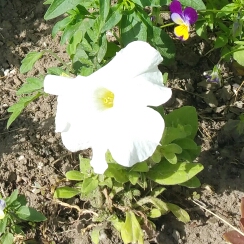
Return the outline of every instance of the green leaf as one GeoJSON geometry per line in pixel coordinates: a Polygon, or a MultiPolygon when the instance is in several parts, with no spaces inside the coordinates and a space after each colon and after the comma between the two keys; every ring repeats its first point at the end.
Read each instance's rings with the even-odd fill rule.
{"type": "Polygon", "coordinates": [[[123,15],[121,21],[121,38],[123,45],[124,46],[125,46],[131,42],[136,40],[147,41],[147,26],[137,17],[135,13],[128,15],[123,15]]]}
{"type": "Polygon", "coordinates": [[[106,178],[104,181],[100,181],[99,184],[101,186],[105,186],[105,185],[109,187],[110,188],[114,187],[113,186],[113,183],[111,178],[106,178]]]}
{"type": "Polygon", "coordinates": [[[20,74],[21,72],[22,74],[27,72],[32,69],[36,61],[42,57],[43,53],[44,52],[29,52],[26,56],[21,62],[20,70],[20,74]]]}
{"type": "Polygon", "coordinates": [[[205,10],[206,8],[206,7],[203,1],[201,0],[181,0],[181,2],[180,0],[181,4],[187,7],[191,7],[195,9],[196,10],[205,10]]]}
{"type": "Polygon", "coordinates": [[[107,51],[107,38],[105,33],[100,39],[100,45],[99,50],[97,56],[98,63],[101,63],[103,59],[104,58],[107,51]]]}
{"type": "Polygon", "coordinates": [[[93,67],[83,67],[85,66],[81,67],[81,69],[79,71],[79,75],[83,76],[87,76],[91,75],[94,71],[93,67]]]}
{"type": "Polygon", "coordinates": [[[130,171],[143,172],[148,172],[149,168],[148,169],[148,165],[146,161],[138,163],[131,167],[130,171]]]}
{"type": "Polygon", "coordinates": [[[66,43],[66,42],[70,42],[71,38],[75,36],[73,35],[77,32],[81,32],[80,28],[82,25],[82,21],[79,22],[74,24],[72,24],[68,25],[64,30],[63,34],[61,38],[60,42],[62,45],[66,43]]]}
{"type": "Polygon", "coordinates": [[[152,208],[148,216],[148,217],[153,218],[157,218],[161,216],[162,215],[160,210],[156,208],[153,209],[152,208]]]}
{"type": "Polygon", "coordinates": [[[106,19],[109,13],[110,7],[110,0],[99,0],[99,5],[100,9],[99,7],[100,17],[101,21],[105,22],[106,19]]]}
{"type": "Polygon", "coordinates": [[[98,186],[98,182],[99,184],[98,180],[91,177],[89,178],[85,178],[82,185],[81,190],[82,193],[86,195],[87,195],[97,188],[98,186]]]}
{"type": "Polygon", "coordinates": [[[114,196],[118,195],[119,192],[124,191],[124,187],[122,183],[119,183],[115,181],[113,184],[113,187],[109,195],[109,196],[112,200],[114,197],[114,196]]]}
{"type": "Polygon", "coordinates": [[[106,54],[104,58],[106,59],[107,58],[113,58],[115,56],[118,51],[120,51],[120,47],[114,43],[112,42],[107,42],[107,50],[106,54]]]}
{"type": "Polygon", "coordinates": [[[198,120],[197,113],[195,107],[189,106],[185,106],[178,109],[177,109],[165,116],[165,122],[166,126],[164,127],[176,127],[177,129],[178,125],[186,126],[184,125],[191,125],[192,129],[191,134],[188,136],[193,139],[194,139],[198,129],[198,120]]]}
{"type": "Polygon", "coordinates": [[[142,7],[151,6],[151,2],[148,0],[134,0],[132,1],[142,7]]]}
{"type": "Polygon", "coordinates": [[[0,220],[0,235],[3,233],[5,233],[6,228],[8,220],[8,218],[6,215],[4,218],[0,220]]]}
{"type": "Polygon", "coordinates": [[[163,153],[168,152],[179,154],[182,153],[182,147],[176,144],[179,144],[176,142],[177,143],[172,143],[167,145],[163,145],[161,149],[161,150],[163,153]]]}
{"type": "Polygon", "coordinates": [[[69,74],[61,68],[59,67],[51,67],[47,69],[47,73],[50,74],[61,76],[63,74],[67,74],[65,75],[69,76],[69,74]]]}
{"type": "Polygon", "coordinates": [[[195,27],[197,35],[205,39],[209,38],[208,37],[207,28],[207,24],[205,19],[202,21],[197,21],[195,25],[195,27]]]}
{"type": "Polygon", "coordinates": [[[228,43],[228,37],[226,35],[222,34],[223,35],[218,36],[215,42],[214,47],[215,49],[223,47],[228,43]]]}
{"type": "Polygon", "coordinates": [[[153,39],[151,40],[151,44],[157,49],[164,58],[163,63],[164,64],[168,64],[172,63],[173,60],[175,55],[175,46],[173,41],[165,31],[160,28],[154,26],[153,29],[153,39]]]}
{"type": "Polygon", "coordinates": [[[156,163],[159,163],[161,160],[161,156],[162,158],[161,152],[158,152],[160,151],[156,149],[152,156],[151,157],[152,161],[156,163]]]}
{"type": "Polygon", "coordinates": [[[21,206],[16,212],[17,216],[21,219],[28,221],[37,222],[45,221],[46,219],[46,218],[43,214],[39,212],[35,209],[31,207],[23,206],[21,206]]]}
{"type": "Polygon", "coordinates": [[[203,170],[203,165],[202,165],[198,163],[187,163],[183,162],[175,164],[171,164],[165,160],[164,160],[157,164],[152,168],[150,170],[147,174],[147,177],[156,182],[157,183],[164,185],[171,185],[180,184],[187,181],[203,170]]]}
{"type": "Polygon", "coordinates": [[[74,197],[76,195],[80,194],[80,190],[78,189],[73,188],[65,186],[66,187],[60,187],[55,190],[54,194],[54,198],[64,198],[66,199],[74,197]]]}
{"type": "Polygon", "coordinates": [[[81,3],[81,1],[79,0],[54,0],[50,6],[49,7],[47,11],[44,16],[45,21],[46,20],[49,20],[57,17],[58,16],[63,14],[70,10],[75,8],[77,5],[81,3]]]}
{"type": "Polygon", "coordinates": [[[103,26],[101,30],[102,33],[110,29],[111,29],[117,25],[120,21],[122,17],[122,15],[120,11],[121,10],[118,10],[119,5],[116,5],[114,9],[112,6],[111,11],[112,14],[108,17],[108,19],[104,25],[103,26]]]}
{"type": "MultiPolygon", "coordinates": [[[[191,149],[195,150],[199,147],[197,145],[192,139],[188,138],[180,138],[182,139],[178,139],[173,142],[176,143],[178,145],[179,145],[180,148],[185,149],[191,149]]],[[[180,154],[182,151],[181,149],[181,151],[180,154]]]]}
{"type": "Polygon", "coordinates": [[[19,194],[18,189],[17,189],[15,190],[14,190],[10,196],[6,198],[5,203],[6,201],[6,206],[8,207],[9,206],[15,201],[16,201],[18,197],[18,192],[19,194]]]}
{"type": "Polygon", "coordinates": [[[177,128],[173,127],[165,127],[165,128],[163,136],[161,143],[162,145],[166,145],[170,143],[179,138],[183,138],[187,137],[187,132],[186,134],[185,130],[183,126],[178,126],[177,128]]]}
{"type": "Polygon", "coordinates": [[[83,175],[80,171],[72,170],[73,171],[68,171],[65,175],[68,180],[73,180],[80,181],[84,179],[84,173],[83,175]]]}
{"type": "Polygon", "coordinates": [[[15,233],[16,234],[25,235],[25,234],[22,229],[21,226],[14,224],[16,225],[12,226],[14,234],[15,233]]]}
{"type": "Polygon", "coordinates": [[[123,169],[119,169],[114,166],[109,165],[108,169],[106,170],[104,174],[108,177],[110,177],[114,178],[117,182],[122,183],[128,182],[129,181],[127,171],[123,169]]]}
{"type": "Polygon", "coordinates": [[[16,93],[16,95],[28,94],[39,90],[43,88],[43,81],[44,83],[43,79],[35,78],[36,77],[26,78],[27,83],[23,84],[20,88],[16,93]]]}
{"type": "Polygon", "coordinates": [[[93,23],[93,24],[87,31],[87,33],[89,37],[93,43],[97,43],[99,37],[101,32],[101,27],[102,29],[101,25],[100,16],[98,16],[93,23]]]}
{"type": "Polygon", "coordinates": [[[92,161],[88,158],[84,158],[80,155],[79,154],[80,168],[80,172],[86,176],[86,175],[90,175],[91,173],[92,167],[91,169],[90,161],[92,161]]]}
{"type": "MultiPolygon", "coordinates": [[[[165,5],[169,5],[171,2],[171,0],[151,0],[151,6],[154,7],[160,7],[160,8],[165,5]]],[[[143,2],[143,0],[138,0],[141,1],[143,2]]]]}
{"type": "Polygon", "coordinates": [[[94,228],[93,228],[90,234],[91,240],[93,244],[99,244],[100,229],[101,231],[102,227],[99,226],[94,228]]]}
{"type": "Polygon", "coordinates": [[[73,16],[69,16],[59,21],[53,26],[52,33],[52,37],[54,38],[58,32],[66,28],[66,26],[67,26],[72,22],[73,18],[73,16]]]}
{"type": "Polygon", "coordinates": [[[21,195],[18,195],[16,200],[12,202],[10,206],[11,206],[11,209],[18,209],[18,208],[27,204],[27,201],[25,196],[20,194],[21,195]]]}
{"type": "Polygon", "coordinates": [[[155,197],[150,196],[142,198],[138,202],[137,200],[137,205],[141,206],[147,204],[151,203],[149,204],[155,205],[153,206],[160,210],[161,214],[161,215],[166,214],[169,210],[167,204],[161,200],[155,197]]]}
{"type": "Polygon", "coordinates": [[[54,0],[47,0],[42,4],[46,5],[50,5],[54,0]]]}
{"type": "Polygon", "coordinates": [[[244,66],[244,51],[244,46],[242,46],[238,49],[243,49],[243,50],[238,50],[233,53],[233,57],[240,65],[244,66]]]}
{"type": "Polygon", "coordinates": [[[178,220],[184,222],[182,223],[186,223],[190,221],[190,217],[187,212],[178,206],[174,204],[170,203],[167,203],[167,205],[170,211],[176,216],[178,220]]]}
{"type": "Polygon", "coordinates": [[[139,173],[134,171],[130,171],[128,174],[129,180],[133,186],[134,185],[137,183],[140,176],[140,174],[139,173]]]}
{"type": "Polygon", "coordinates": [[[39,93],[38,91],[38,93],[31,96],[23,97],[21,97],[17,103],[8,108],[8,112],[12,112],[12,113],[8,120],[7,124],[7,128],[9,128],[9,127],[21,113],[23,110],[28,104],[42,95],[42,93],[39,93]]]}
{"type": "Polygon", "coordinates": [[[144,244],[143,243],[143,233],[139,223],[135,215],[132,211],[128,211],[127,213],[126,211],[126,219],[124,224],[121,229],[121,237],[125,244],[132,243],[144,244]]]}
{"type": "Polygon", "coordinates": [[[13,244],[14,242],[14,237],[12,233],[7,232],[0,238],[2,239],[0,239],[2,244],[13,244]]]}
{"type": "Polygon", "coordinates": [[[79,31],[77,31],[74,33],[72,38],[67,47],[67,54],[68,52],[69,56],[73,56],[71,55],[76,53],[76,51],[77,47],[80,42],[81,42],[82,38],[82,32],[78,30],[79,31]]]}
{"type": "Polygon", "coordinates": [[[197,188],[201,186],[201,183],[199,179],[195,176],[189,180],[185,182],[180,184],[180,185],[190,188],[197,188]]]}
{"type": "Polygon", "coordinates": [[[167,152],[163,152],[163,156],[172,164],[176,164],[177,162],[177,155],[176,157],[175,153],[167,152]]]}
{"type": "Polygon", "coordinates": [[[125,223],[121,221],[117,216],[118,215],[110,215],[110,216],[107,220],[111,222],[115,229],[119,232],[121,232],[121,230],[124,224],[125,223]]]}
{"type": "Polygon", "coordinates": [[[156,198],[158,196],[164,191],[166,190],[166,188],[161,186],[158,186],[154,188],[150,193],[151,196],[156,198]]]}

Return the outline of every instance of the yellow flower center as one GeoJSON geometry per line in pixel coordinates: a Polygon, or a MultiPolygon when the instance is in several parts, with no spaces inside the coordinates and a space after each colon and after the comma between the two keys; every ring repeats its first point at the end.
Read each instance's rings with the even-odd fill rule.
{"type": "Polygon", "coordinates": [[[105,88],[100,88],[95,91],[95,99],[99,109],[103,109],[101,110],[112,108],[114,104],[114,93],[111,91],[105,88]]]}

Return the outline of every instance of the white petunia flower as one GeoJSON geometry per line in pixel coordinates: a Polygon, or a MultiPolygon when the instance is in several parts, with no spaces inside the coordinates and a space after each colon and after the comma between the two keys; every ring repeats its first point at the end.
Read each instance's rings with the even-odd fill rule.
{"type": "Polygon", "coordinates": [[[4,210],[6,206],[6,202],[2,199],[0,199],[0,220],[4,218],[5,216],[5,214],[3,210],[4,210]]]}
{"type": "Polygon", "coordinates": [[[111,62],[88,77],[77,76],[76,78],[70,78],[51,75],[47,75],[44,81],[44,89],[47,93],[58,95],[58,101],[56,119],[56,132],[61,132],[62,141],[66,148],[73,152],[91,147],[93,151],[93,155],[91,163],[95,173],[102,174],[106,170],[108,166],[104,156],[108,149],[117,163],[124,166],[130,167],[136,163],[141,162],[145,160],[152,155],[159,143],[164,130],[164,121],[160,114],[148,106],[158,106],[164,103],[170,99],[172,93],[171,89],[164,87],[163,82],[162,75],[157,66],[163,60],[159,52],[145,42],[140,41],[136,41],[127,45],[125,48],[118,52],[111,62]]]}

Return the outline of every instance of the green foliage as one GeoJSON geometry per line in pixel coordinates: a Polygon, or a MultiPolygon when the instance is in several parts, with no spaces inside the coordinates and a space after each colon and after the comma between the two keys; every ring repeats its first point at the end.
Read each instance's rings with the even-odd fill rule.
{"type": "Polygon", "coordinates": [[[14,121],[21,113],[25,108],[28,104],[40,97],[43,94],[39,92],[35,94],[30,96],[21,97],[17,103],[13,105],[8,108],[8,112],[10,112],[12,113],[9,119],[8,118],[7,127],[8,129],[9,127],[14,121]]]}
{"type": "MultiPolygon", "coordinates": [[[[150,158],[129,168],[121,166],[113,159],[111,154],[107,151],[106,158],[109,167],[103,175],[96,175],[90,164],[90,159],[79,156],[80,164],[79,170],[71,170],[65,173],[67,181],[55,189],[54,197],[66,199],[77,197],[84,201],[89,202],[98,214],[92,220],[98,222],[110,222],[120,233],[124,243],[143,243],[143,228],[150,230],[155,229],[155,225],[150,220],[156,219],[170,211],[181,221],[185,223],[189,220],[189,216],[185,210],[174,204],[161,199],[164,192],[169,190],[168,186],[177,185],[192,188],[200,186],[200,182],[196,176],[203,168],[201,164],[193,162],[200,152],[200,148],[194,141],[198,128],[197,114],[195,108],[187,106],[176,110],[166,115],[158,108],[154,108],[165,118],[165,131],[159,146],[150,158]]],[[[20,69],[23,74],[32,69],[36,61],[46,55],[51,55],[61,63],[61,67],[51,67],[46,70],[48,74],[68,76],[78,75],[87,76],[102,67],[114,57],[119,50],[134,40],[140,40],[148,42],[160,52],[164,59],[163,64],[168,65],[173,61],[175,54],[175,47],[172,39],[165,30],[160,16],[160,11],[172,2],[168,0],[119,0],[112,6],[110,0],[85,1],[75,0],[48,0],[44,3],[50,5],[44,17],[47,20],[60,16],[60,20],[54,25],[52,32],[53,37],[60,33],[60,44],[66,45],[66,51],[70,59],[69,64],[65,63],[50,50],[29,53],[22,62],[20,69]],[[155,13],[156,22],[151,20],[155,13]],[[113,42],[107,37],[112,34],[113,42]],[[151,9],[149,14],[145,9],[151,9]]],[[[27,79],[26,83],[19,88],[16,95],[21,96],[18,102],[7,110],[12,113],[8,121],[7,128],[14,121],[28,104],[44,94],[43,89],[43,77],[33,77],[27,79]]],[[[44,216],[26,205],[26,201],[15,192],[7,201],[8,206],[14,208],[16,217],[26,221],[44,221],[44,216]]],[[[206,6],[202,1],[182,0],[181,4],[198,9],[207,21],[200,20],[196,27],[198,33],[206,36],[206,28],[213,30],[214,16],[208,12],[209,2],[206,6]]],[[[217,37],[213,49],[223,48],[230,42],[226,25],[219,21],[218,25],[223,32],[216,33],[217,37]]],[[[94,228],[91,234],[92,243],[99,243],[99,237],[102,225],[94,228]]],[[[4,233],[8,225],[8,218],[0,223],[0,232],[4,233]]],[[[2,238],[12,238],[4,234],[2,238]]],[[[168,78],[164,74],[165,82],[168,78]]]]}
{"type": "Polygon", "coordinates": [[[203,170],[203,166],[201,164],[193,163],[182,162],[174,164],[169,163],[167,160],[164,160],[157,164],[148,172],[147,177],[156,182],[163,185],[171,185],[180,184],[185,182],[189,180],[201,171],[203,170]]]}
{"type": "MultiPolygon", "coordinates": [[[[243,33],[242,29],[244,16],[243,1],[237,0],[233,0],[232,2],[226,1],[216,1],[206,0],[206,8],[200,8],[199,13],[202,19],[196,23],[196,31],[198,35],[205,39],[209,39],[209,32],[211,31],[215,38],[210,38],[213,40],[212,47],[213,47],[207,54],[217,49],[220,49],[221,57],[216,65],[220,64],[223,60],[228,62],[232,56],[240,65],[244,66],[243,53],[243,33]]],[[[185,5],[185,0],[181,2],[185,5]]]]}
{"type": "Polygon", "coordinates": [[[46,219],[46,217],[35,209],[30,207],[25,206],[20,206],[16,212],[16,214],[18,217],[19,218],[26,221],[37,222],[45,221],[46,219]]]}
{"type": "Polygon", "coordinates": [[[44,52],[31,52],[29,53],[28,53],[26,57],[22,60],[20,70],[21,73],[25,73],[31,70],[36,62],[38,60],[42,57],[43,53],[44,52]]]}
{"type": "Polygon", "coordinates": [[[6,206],[3,210],[5,214],[4,218],[0,220],[0,243],[7,244],[13,244],[14,242],[14,236],[15,234],[19,234],[24,235],[24,233],[23,228],[30,224],[34,222],[41,222],[46,220],[46,217],[35,209],[31,207],[25,206],[27,205],[27,201],[24,195],[20,195],[18,191],[19,190],[14,190],[11,195],[5,199],[6,206]]]}
{"type": "Polygon", "coordinates": [[[189,6],[197,10],[202,10],[206,9],[206,7],[203,1],[201,0],[196,1],[194,0],[183,0],[179,1],[182,2],[180,3],[186,6],[189,6]]]}
{"type": "Polygon", "coordinates": [[[132,211],[127,211],[126,213],[126,217],[125,222],[121,227],[121,236],[125,244],[132,243],[144,244],[143,237],[143,233],[140,225],[135,215],[132,211]]]}
{"type": "MultiPolygon", "coordinates": [[[[116,163],[109,151],[105,156],[108,163],[108,168],[103,175],[95,175],[90,164],[90,159],[84,158],[80,156],[80,170],[71,170],[66,173],[67,180],[79,181],[72,186],[63,186],[59,187],[55,190],[54,197],[63,198],[68,198],[79,195],[82,200],[89,201],[92,206],[99,211],[99,217],[93,220],[102,222],[109,221],[120,232],[124,243],[130,243],[132,242],[143,243],[143,236],[142,225],[153,229],[153,224],[148,219],[156,219],[165,214],[171,211],[179,221],[186,223],[190,220],[187,212],[179,206],[162,200],[160,196],[167,190],[167,186],[179,185],[191,188],[200,187],[200,182],[196,176],[203,168],[201,164],[193,162],[199,152],[199,148],[193,140],[197,132],[197,116],[195,108],[191,107],[183,107],[164,116],[166,127],[161,143],[157,148],[151,158],[146,161],[136,164],[129,168],[124,167],[116,163]],[[137,216],[145,216],[141,219],[137,216]],[[184,114],[188,114],[188,116],[181,116],[184,114]],[[121,210],[123,210],[123,214],[121,216],[121,210]]],[[[92,230],[91,237],[94,243],[98,243],[101,227],[92,230]]]]}
{"type": "MultiPolygon", "coordinates": [[[[124,1],[120,1],[112,6],[110,0],[99,1],[61,0],[51,0],[44,3],[50,5],[44,17],[47,20],[55,18],[64,14],[63,18],[54,25],[51,36],[55,37],[61,31],[61,36],[60,43],[68,45],[66,50],[70,58],[71,67],[64,63],[51,50],[44,50],[40,52],[29,52],[22,61],[20,72],[25,73],[31,70],[36,62],[46,54],[50,54],[64,65],[58,68],[57,67],[49,68],[47,73],[60,75],[67,74],[71,74],[87,76],[100,68],[116,55],[116,52],[134,40],[140,40],[147,41],[157,49],[164,58],[163,64],[170,64],[174,58],[175,52],[174,43],[167,33],[158,26],[154,26],[149,14],[145,12],[145,7],[159,7],[162,5],[167,5],[171,2],[166,0],[160,1],[156,0],[152,1],[134,1],[128,0],[124,1]],[[112,32],[117,42],[108,41],[107,35],[107,31],[112,32]],[[63,72],[55,72],[61,68],[63,72]]],[[[17,96],[30,95],[26,97],[21,97],[18,102],[8,109],[12,114],[8,122],[7,129],[22,112],[28,104],[44,94],[42,90],[43,86],[43,77],[38,78],[34,77],[26,80],[27,81],[17,92],[17,96]]],[[[189,6],[197,4],[195,2],[189,2],[189,6]]],[[[198,4],[200,9],[201,1],[198,4]]]]}
{"type": "Polygon", "coordinates": [[[77,189],[65,186],[66,187],[63,187],[57,188],[54,194],[54,197],[57,198],[67,198],[67,199],[72,197],[80,193],[81,192],[77,189]]]}

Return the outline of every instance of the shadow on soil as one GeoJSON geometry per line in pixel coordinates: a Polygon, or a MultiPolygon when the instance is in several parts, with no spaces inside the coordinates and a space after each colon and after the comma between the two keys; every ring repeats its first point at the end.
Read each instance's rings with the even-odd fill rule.
{"type": "Polygon", "coordinates": [[[19,68],[21,61],[33,46],[42,46],[37,44],[40,40],[42,36],[45,36],[51,32],[51,24],[50,20],[47,26],[43,18],[44,15],[48,6],[43,4],[44,0],[0,0],[0,48],[1,52],[0,61],[0,68],[6,70],[15,67],[19,68]]]}

